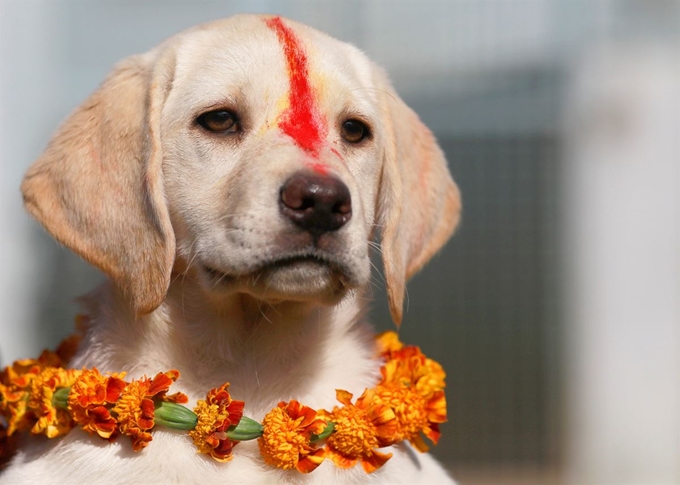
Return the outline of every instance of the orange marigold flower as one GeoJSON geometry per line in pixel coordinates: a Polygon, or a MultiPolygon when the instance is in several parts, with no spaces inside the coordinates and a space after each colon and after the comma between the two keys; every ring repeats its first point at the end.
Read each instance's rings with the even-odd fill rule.
{"type": "Polygon", "coordinates": [[[327,426],[327,422],[317,417],[317,412],[309,407],[301,405],[298,401],[292,400],[288,403],[282,402],[265,416],[262,423],[264,428],[263,434],[258,440],[258,445],[266,463],[273,465],[285,470],[294,468],[303,473],[309,473],[318,467],[324,459],[325,452],[323,448],[314,448],[310,443],[312,434],[320,435],[327,426]]]}
{"type": "Polygon", "coordinates": [[[425,357],[417,346],[407,346],[392,353],[390,358],[381,369],[382,380],[374,392],[379,401],[390,406],[396,414],[398,425],[397,432],[399,439],[408,440],[421,451],[427,451],[428,447],[420,436],[420,431],[436,445],[440,436],[439,425],[447,420],[445,396],[443,390],[445,386],[445,373],[438,363],[425,357]]]}
{"type": "Polygon", "coordinates": [[[375,338],[378,351],[378,354],[388,359],[392,352],[399,350],[403,347],[403,343],[400,341],[397,333],[393,331],[387,331],[377,335],[375,338]]]}
{"type": "Polygon", "coordinates": [[[445,388],[445,372],[439,363],[428,358],[415,346],[408,346],[392,353],[391,359],[387,361],[381,369],[382,379],[379,385],[401,385],[409,387],[415,387],[422,396],[426,397],[430,396],[434,393],[441,391],[445,388]]]}
{"type": "Polygon", "coordinates": [[[166,394],[172,384],[179,376],[179,371],[171,370],[165,373],[159,373],[152,380],[146,377],[130,382],[123,390],[113,410],[117,421],[120,433],[130,436],[134,451],[139,451],[148,445],[152,438],[149,432],[154,425],[154,415],[155,407],[154,400],[177,402],[185,402],[189,399],[183,393],[177,393],[167,397],[166,394]]]}
{"type": "Polygon", "coordinates": [[[27,405],[37,420],[30,432],[36,434],[44,433],[49,439],[68,433],[75,425],[66,409],[57,408],[53,402],[53,396],[57,388],[67,388],[73,385],[80,371],[53,367],[48,367],[32,379],[30,392],[27,405]]]}
{"type": "Polygon", "coordinates": [[[55,353],[45,350],[38,359],[24,359],[15,361],[12,365],[5,368],[0,374],[0,383],[8,387],[12,387],[17,390],[22,389],[28,389],[32,380],[44,369],[48,367],[62,367],[62,363],[60,358],[55,353]]]}
{"type": "Polygon", "coordinates": [[[97,368],[89,370],[83,370],[71,387],[68,398],[68,408],[74,421],[84,430],[90,433],[95,433],[106,440],[115,437],[117,422],[106,406],[115,403],[118,399],[126,385],[122,378],[124,374],[113,374],[106,376],[102,375],[97,368]]]}
{"type": "Polygon", "coordinates": [[[32,380],[47,367],[61,367],[62,363],[60,359],[55,353],[45,350],[38,359],[26,359],[15,361],[12,365],[5,368],[0,374],[0,415],[6,419],[7,423],[6,435],[11,436],[14,432],[28,430],[34,425],[36,418],[27,406],[32,380]]]}
{"type": "Polygon", "coordinates": [[[228,391],[229,383],[225,383],[218,388],[210,389],[205,400],[199,400],[194,410],[199,420],[195,428],[189,432],[199,453],[209,454],[218,461],[225,462],[233,459],[232,452],[233,448],[238,442],[230,440],[227,435],[228,428],[233,425],[237,425],[243,416],[244,402],[233,400],[228,391]]]}
{"type": "Polygon", "coordinates": [[[31,414],[27,414],[28,409],[27,406],[28,392],[21,390],[13,390],[10,386],[6,386],[0,383],[0,415],[7,421],[7,427],[3,432],[6,436],[10,436],[17,431],[24,431],[31,428],[34,420],[31,414]]]}
{"type": "Polygon", "coordinates": [[[397,427],[396,416],[390,407],[375,400],[370,392],[366,391],[357,399],[355,404],[351,404],[352,394],[343,390],[336,390],[337,399],[345,406],[334,408],[332,412],[323,412],[323,416],[335,424],[334,432],[328,437],[326,444],[326,455],[337,465],[343,468],[349,468],[355,465],[360,461],[365,471],[370,473],[381,467],[393,454],[377,452],[376,448],[392,445],[395,441],[397,427]]]}
{"type": "Polygon", "coordinates": [[[439,430],[439,424],[446,421],[446,402],[443,390],[433,394],[428,398],[423,397],[415,388],[402,386],[379,386],[372,391],[377,401],[389,406],[393,411],[396,417],[397,426],[396,433],[398,440],[408,440],[420,451],[427,451],[428,447],[420,435],[421,432],[436,445],[441,434],[439,430]]]}

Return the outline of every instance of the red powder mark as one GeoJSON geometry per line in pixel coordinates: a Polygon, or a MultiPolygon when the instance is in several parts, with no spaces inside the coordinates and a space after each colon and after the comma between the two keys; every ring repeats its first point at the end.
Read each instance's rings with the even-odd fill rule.
{"type": "Polygon", "coordinates": [[[327,131],[324,121],[316,108],[312,89],[309,83],[308,75],[307,58],[303,49],[298,39],[290,28],[285,25],[279,16],[266,20],[266,25],[276,33],[281,44],[286,58],[290,82],[289,107],[282,115],[279,125],[282,131],[293,139],[297,145],[310,153],[313,157],[318,157],[322,140],[327,131]]]}
{"type": "Polygon", "coordinates": [[[327,175],[328,173],[328,167],[324,164],[318,162],[314,162],[309,165],[310,168],[314,171],[321,175],[327,175]]]}
{"type": "Polygon", "coordinates": [[[331,152],[337,156],[339,159],[344,161],[343,157],[342,156],[335,148],[330,148],[331,152]]]}

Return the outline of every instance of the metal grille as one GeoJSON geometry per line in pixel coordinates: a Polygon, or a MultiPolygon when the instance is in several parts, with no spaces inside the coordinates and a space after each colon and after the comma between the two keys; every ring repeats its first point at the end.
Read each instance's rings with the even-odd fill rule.
{"type": "MultiPolygon", "coordinates": [[[[409,285],[408,310],[401,332],[406,341],[419,343],[427,353],[441,361],[448,373],[449,424],[445,425],[443,443],[432,451],[452,466],[480,463],[503,465],[552,466],[556,462],[559,443],[557,439],[558,407],[556,396],[559,386],[558,324],[555,311],[556,255],[554,248],[557,205],[557,139],[553,136],[536,134],[519,136],[499,136],[489,135],[450,137],[440,140],[462,192],[464,202],[463,221],[452,241],[409,285]]],[[[383,302],[376,307],[376,320],[389,321],[383,302]]]]}

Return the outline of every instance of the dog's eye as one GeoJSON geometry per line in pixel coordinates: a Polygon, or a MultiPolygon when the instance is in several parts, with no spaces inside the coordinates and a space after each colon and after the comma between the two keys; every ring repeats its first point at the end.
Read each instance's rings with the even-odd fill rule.
{"type": "Polygon", "coordinates": [[[351,143],[358,143],[366,138],[369,134],[369,129],[363,122],[352,119],[346,121],[342,124],[341,133],[342,138],[347,141],[351,143]]]}
{"type": "Polygon", "coordinates": [[[217,133],[232,133],[238,131],[239,128],[238,121],[235,114],[226,110],[216,110],[204,113],[197,118],[197,123],[206,130],[217,133]]]}

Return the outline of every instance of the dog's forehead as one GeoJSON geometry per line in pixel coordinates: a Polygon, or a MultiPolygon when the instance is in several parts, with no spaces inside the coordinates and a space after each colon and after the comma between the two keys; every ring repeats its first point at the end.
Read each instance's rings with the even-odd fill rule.
{"type": "Polygon", "coordinates": [[[355,96],[359,103],[364,102],[366,109],[375,104],[375,93],[373,83],[372,64],[358,49],[302,24],[277,17],[247,15],[227,19],[202,26],[179,35],[174,41],[176,55],[173,94],[184,105],[201,104],[207,106],[233,101],[229,98],[244,92],[254,97],[261,98],[277,97],[284,93],[288,94],[291,87],[291,76],[302,67],[306,68],[305,76],[319,98],[327,97],[339,89],[359,93],[355,96]]]}

